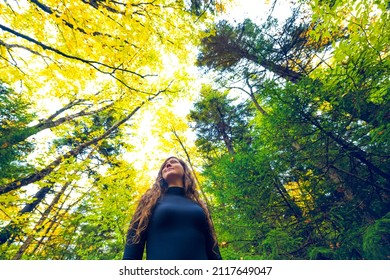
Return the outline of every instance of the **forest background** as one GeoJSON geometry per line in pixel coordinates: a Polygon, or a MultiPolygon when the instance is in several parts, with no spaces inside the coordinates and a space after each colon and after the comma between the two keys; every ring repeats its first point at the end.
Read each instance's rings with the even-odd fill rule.
{"type": "Polygon", "coordinates": [[[201,195],[211,211],[223,259],[390,259],[390,219],[389,74],[390,3],[384,0],[341,0],[252,1],[251,18],[231,20],[238,6],[247,1],[169,0],[137,1],[115,0],[15,0],[0,2],[0,259],[121,259],[128,225],[141,194],[152,185],[160,165],[167,156],[174,155],[186,160],[195,173],[201,195]],[[289,12],[284,18],[277,17],[281,10],[289,12]]]}

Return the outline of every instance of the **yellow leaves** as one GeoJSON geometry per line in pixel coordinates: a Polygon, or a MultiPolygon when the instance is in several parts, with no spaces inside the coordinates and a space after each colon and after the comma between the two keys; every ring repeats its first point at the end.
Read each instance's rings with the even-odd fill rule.
{"type": "Polygon", "coordinates": [[[327,101],[323,101],[319,107],[319,111],[320,110],[323,112],[327,112],[331,111],[333,107],[332,107],[331,103],[330,103],[327,101]]]}
{"type": "Polygon", "coordinates": [[[313,170],[312,169],[308,169],[306,173],[305,172],[305,176],[309,177],[312,176],[313,176],[313,170]]]}
{"type": "Polygon", "coordinates": [[[134,72],[142,75],[168,72],[162,70],[165,66],[161,63],[161,59],[165,54],[174,53],[185,58],[186,44],[190,43],[193,37],[194,26],[186,21],[191,18],[174,5],[175,1],[156,1],[152,3],[142,3],[131,5],[113,5],[109,2],[105,3],[101,2],[89,4],[76,1],[68,1],[60,3],[48,0],[45,4],[50,13],[31,2],[23,12],[23,18],[18,18],[7,10],[10,20],[17,31],[22,31],[27,35],[68,55],[96,62],[89,65],[73,59],[69,59],[51,51],[44,50],[20,38],[14,38],[20,45],[27,44],[29,48],[41,54],[22,58],[27,62],[20,70],[31,75],[25,82],[32,88],[38,88],[42,85],[34,83],[43,79],[50,83],[51,90],[47,92],[53,96],[59,96],[67,92],[74,92],[78,94],[88,89],[87,81],[99,78],[96,83],[102,86],[110,84],[112,89],[123,87],[125,83],[133,88],[145,91],[143,87],[147,85],[147,80],[135,77],[134,72]],[[100,72],[105,74],[107,78],[103,79],[95,75],[100,72]],[[108,68],[102,64],[114,67],[108,68]],[[180,44],[175,42],[181,40],[180,44]]]}
{"type": "Polygon", "coordinates": [[[222,2],[221,0],[219,3],[218,1],[215,5],[215,8],[217,12],[218,13],[222,13],[226,11],[226,7],[225,6],[222,2]]]}
{"type": "Polygon", "coordinates": [[[8,224],[9,221],[15,221],[15,223],[20,223],[25,221],[25,216],[22,216],[18,215],[21,205],[26,202],[22,195],[15,192],[11,192],[6,194],[0,195],[0,224],[4,224],[2,225],[8,224]]]}
{"type": "MultiPolygon", "coordinates": [[[[311,197],[308,189],[310,186],[310,182],[309,180],[299,179],[301,180],[286,183],[284,186],[290,196],[299,207],[305,212],[313,207],[313,201],[312,197],[311,197]]],[[[313,172],[312,170],[308,170],[304,176],[309,178],[313,176],[313,172]]]]}

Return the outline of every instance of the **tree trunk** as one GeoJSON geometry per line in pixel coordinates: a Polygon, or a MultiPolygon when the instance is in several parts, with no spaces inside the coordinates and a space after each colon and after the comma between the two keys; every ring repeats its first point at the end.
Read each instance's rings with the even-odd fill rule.
{"type": "Polygon", "coordinates": [[[224,118],[223,113],[217,104],[217,110],[219,114],[220,120],[220,121],[217,125],[218,129],[219,127],[219,132],[220,132],[223,138],[223,140],[228,150],[229,154],[234,155],[235,153],[232,142],[230,138],[227,133],[226,128],[228,127],[224,121],[224,118]]]}
{"type": "Polygon", "coordinates": [[[117,129],[121,125],[130,119],[145,103],[144,101],[143,103],[135,108],[131,113],[121,120],[116,123],[112,126],[104,133],[102,135],[82,144],[71,150],[65,154],[60,156],[43,169],[32,174],[22,179],[16,180],[0,188],[0,195],[18,189],[22,187],[40,180],[44,178],[53,172],[55,168],[56,168],[67,159],[74,157],[81,153],[85,149],[88,147],[96,144],[100,141],[104,139],[117,129]]]}
{"type": "MultiPolygon", "coordinates": [[[[45,198],[46,194],[50,191],[51,187],[45,187],[43,188],[42,188],[35,194],[33,198],[34,198],[33,202],[26,204],[24,208],[18,213],[17,217],[19,217],[26,213],[28,213],[32,212],[41,201],[45,198]]],[[[17,235],[21,230],[20,225],[17,224],[13,221],[12,221],[0,230],[0,245],[10,240],[10,239],[13,235],[17,235]]]]}
{"type": "Polygon", "coordinates": [[[34,228],[33,233],[28,236],[13,258],[13,260],[17,260],[21,259],[25,251],[27,250],[34,238],[34,233],[37,232],[47,218],[54,207],[59,201],[61,197],[64,193],[70,184],[72,182],[66,182],[61,189],[54,198],[50,204],[44,212],[34,228]]]}
{"type": "Polygon", "coordinates": [[[192,164],[191,159],[184,144],[177,133],[173,128],[172,131],[172,132],[176,138],[183,150],[186,155],[186,157],[191,169],[196,181],[202,195],[209,209],[210,204],[206,195],[203,190],[202,186],[195,172],[194,168],[192,164]]]}
{"type": "Polygon", "coordinates": [[[36,125],[31,127],[27,127],[13,134],[2,136],[0,139],[0,147],[9,147],[25,140],[29,137],[38,133],[39,132],[49,128],[55,127],[75,119],[82,116],[94,115],[107,109],[113,105],[113,103],[99,109],[92,111],[86,112],[84,109],[77,113],[64,117],[58,119],[54,121],[53,119],[60,114],[76,105],[78,105],[84,100],[77,100],[70,103],[56,112],[47,119],[42,121],[36,125]]]}

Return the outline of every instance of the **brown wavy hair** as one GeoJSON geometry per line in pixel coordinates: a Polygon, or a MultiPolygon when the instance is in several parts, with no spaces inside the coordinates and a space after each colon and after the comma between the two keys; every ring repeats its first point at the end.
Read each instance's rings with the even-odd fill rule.
{"type": "Polygon", "coordinates": [[[196,188],[196,183],[193,174],[184,161],[176,157],[173,156],[166,159],[161,166],[156,179],[152,187],[144,193],[144,194],[141,198],[129,227],[128,234],[127,232],[128,239],[137,244],[141,238],[141,234],[146,230],[154,207],[161,196],[166,192],[167,188],[161,185],[163,181],[162,171],[165,165],[168,160],[174,158],[178,160],[184,169],[183,184],[185,196],[198,204],[203,210],[206,216],[214,241],[214,248],[217,244],[216,235],[209,211],[205,203],[200,199],[199,194],[196,188]],[[132,229],[135,229],[135,233],[131,234],[132,229]]]}

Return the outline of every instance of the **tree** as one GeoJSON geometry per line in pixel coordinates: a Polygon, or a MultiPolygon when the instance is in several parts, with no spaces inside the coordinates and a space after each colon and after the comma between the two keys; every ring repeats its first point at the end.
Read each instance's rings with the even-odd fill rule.
{"type": "MultiPolygon", "coordinates": [[[[257,110],[253,123],[251,152],[238,154],[251,163],[246,171],[237,174],[237,166],[226,158],[205,171],[205,175],[211,182],[208,191],[216,197],[221,206],[232,206],[223,215],[236,218],[228,228],[252,211],[257,212],[271,208],[272,212],[262,217],[263,225],[242,222],[241,226],[249,225],[237,235],[249,237],[239,241],[228,236],[226,249],[234,258],[251,256],[275,258],[360,259],[370,254],[383,257],[383,253],[379,253],[377,245],[365,245],[362,237],[368,228],[367,236],[374,232],[377,240],[386,239],[386,215],[389,211],[388,203],[390,166],[389,161],[388,140],[381,137],[387,134],[389,101],[388,94],[388,24],[389,14],[386,1],[361,1],[354,6],[352,2],[316,2],[306,1],[312,11],[310,21],[301,22],[299,14],[295,14],[280,29],[274,29],[276,22],[271,19],[259,27],[248,20],[236,26],[222,22],[216,25],[214,32],[204,38],[201,53],[198,58],[199,64],[217,72],[217,80],[223,87],[238,89],[249,95],[257,110]],[[270,199],[275,193],[269,191],[273,183],[265,178],[278,179],[295,206],[289,209],[288,203],[279,204],[280,200],[270,199]],[[253,193],[256,185],[265,190],[263,195],[255,195],[241,200],[242,195],[234,196],[234,183],[244,181],[239,185],[253,193]],[[276,240],[283,240],[282,251],[266,251],[267,246],[276,240]],[[261,181],[248,176],[259,171],[263,174],[261,181]],[[296,239],[289,239],[279,233],[281,228],[296,239]],[[237,242],[245,241],[252,246],[233,246],[237,242]],[[267,198],[268,206],[260,204],[260,198],[267,198]],[[248,203],[253,203],[253,210],[243,207],[248,203]],[[377,229],[371,225],[382,219],[377,229]],[[240,177],[252,178],[253,182],[247,182],[240,177]],[[296,205],[302,214],[293,213],[296,205]],[[276,222],[269,220],[266,216],[271,216],[276,222]]],[[[253,217],[247,220],[256,221],[253,217]]]]}
{"type": "MultiPolygon", "coordinates": [[[[0,138],[2,139],[7,136],[16,131],[18,134],[24,135],[29,123],[33,120],[34,114],[28,111],[31,104],[26,100],[4,84],[0,83],[0,138]]],[[[14,148],[7,142],[1,142],[0,151],[0,184],[5,183],[7,178],[15,177],[20,174],[26,174],[32,166],[25,160],[26,156],[32,151],[33,145],[26,141],[20,141],[14,148]]]]}
{"type": "Polygon", "coordinates": [[[20,93],[20,98],[2,102],[1,108],[10,112],[8,119],[18,120],[18,126],[9,126],[6,133],[0,135],[0,143],[7,156],[0,168],[10,168],[0,181],[2,258],[100,258],[86,252],[93,243],[107,245],[111,242],[116,244],[112,250],[102,253],[101,258],[118,258],[118,248],[123,245],[124,225],[128,216],[123,207],[113,215],[113,219],[100,221],[96,216],[108,214],[109,203],[98,209],[99,196],[104,194],[98,179],[105,172],[113,171],[105,187],[114,189],[115,181],[123,183],[122,190],[118,185],[116,190],[125,198],[134,198],[142,186],[127,188],[137,176],[133,173],[126,177],[114,172],[121,166],[131,169],[123,155],[132,149],[133,136],[128,133],[130,125],[134,125],[134,116],[142,110],[148,110],[152,102],[168,102],[177,98],[190,78],[182,69],[194,59],[192,46],[199,38],[199,26],[204,24],[210,10],[214,10],[214,3],[205,3],[191,7],[192,2],[169,0],[136,3],[132,1],[75,1],[67,3],[31,0],[22,5],[14,1],[1,2],[0,71],[4,84],[20,93]],[[100,228],[102,224],[108,228],[115,224],[116,234],[110,236],[110,240],[86,238],[81,252],[70,250],[93,230],[100,228]],[[30,166],[24,163],[25,156],[30,156],[30,166]],[[23,110],[16,111],[11,108],[17,107],[23,110]]]}
{"type": "Polygon", "coordinates": [[[242,143],[250,144],[250,138],[247,131],[249,131],[248,122],[252,113],[250,108],[245,102],[235,105],[232,104],[235,100],[227,96],[227,92],[223,93],[217,91],[208,86],[203,86],[201,93],[201,99],[194,104],[194,108],[189,115],[190,120],[194,123],[193,127],[197,133],[197,146],[206,154],[218,154],[226,148],[229,154],[235,155],[235,145],[242,143]]]}

